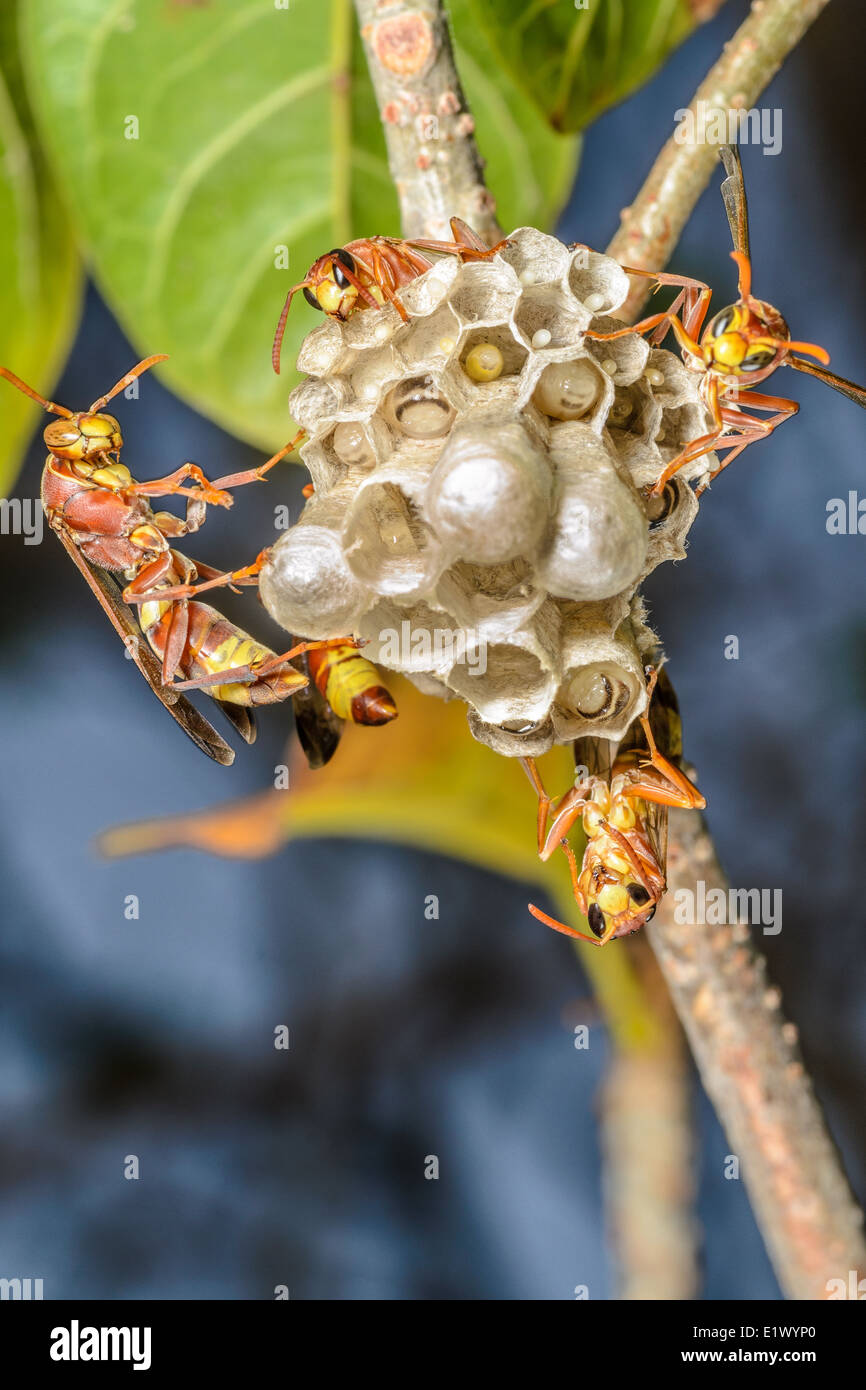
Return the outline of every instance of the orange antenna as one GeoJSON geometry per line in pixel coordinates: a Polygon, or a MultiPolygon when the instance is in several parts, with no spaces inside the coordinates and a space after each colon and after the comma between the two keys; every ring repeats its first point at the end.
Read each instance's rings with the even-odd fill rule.
{"type": "Polygon", "coordinates": [[[805,352],[814,357],[825,366],[830,363],[830,355],[820,346],[808,343],[790,340],[774,340],[777,347],[792,351],[798,351],[805,352]]]}
{"type": "Polygon", "coordinates": [[[109,392],[96,400],[90,407],[90,413],[98,412],[117,394],[128,386],[137,378],[157,363],[168,359],[169,354],[157,354],[144,359],[137,364],[118,381],[109,392]]]}
{"type": "Polygon", "coordinates": [[[730,255],[737,265],[739,274],[738,283],[738,293],[742,299],[749,299],[751,292],[751,261],[747,254],[739,251],[732,251],[730,255]]]}
{"type": "Polygon", "coordinates": [[[295,293],[304,288],[313,288],[313,282],[306,278],[305,280],[292,287],[288,294],[279,319],[275,335],[272,351],[272,363],[275,373],[280,374],[280,359],[281,347],[290,306],[295,293]]]}
{"type": "Polygon", "coordinates": [[[0,375],[29,397],[38,403],[47,411],[65,418],[72,418],[73,412],[65,407],[49,401],[13,373],[4,367],[0,366],[0,375]]]}

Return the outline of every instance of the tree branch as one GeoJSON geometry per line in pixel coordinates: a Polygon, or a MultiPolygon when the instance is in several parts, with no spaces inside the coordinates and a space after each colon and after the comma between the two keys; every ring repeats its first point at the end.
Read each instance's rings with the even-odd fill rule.
{"type": "Polygon", "coordinates": [[[696,812],[671,812],[667,893],[647,931],[666,978],[707,1091],[725,1127],[782,1288],[791,1299],[826,1299],[828,1279],[848,1280],[850,1270],[866,1275],[866,1253],[860,1212],[852,1196],[797,1047],[797,1031],[781,1014],[779,990],[768,984],[765,962],[753,946],[747,925],[711,926],[675,920],[677,890],[697,894],[697,882],[729,892],[705,824],[696,812]]]}
{"type": "Polygon", "coordinates": [[[474,138],[474,124],[458,79],[447,21],[439,0],[355,0],[363,43],[385,133],[389,164],[400,202],[403,232],[406,237],[450,238],[449,219],[455,215],[463,219],[491,245],[503,236],[496,218],[495,201],[484,184],[482,160],[474,138]]]}
{"type": "MultiPolygon", "coordinates": [[[[647,270],[663,270],[691,213],[718,164],[718,142],[706,140],[706,130],[714,110],[739,111],[750,109],[829,0],[754,0],[750,13],[699,87],[689,107],[693,140],[680,144],[673,135],[664,146],[637,198],[621,215],[621,226],[608,248],[608,254],[628,265],[647,270]]],[[[651,283],[643,278],[634,281],[632,291],[617,315],[630,321],[636,318],[651,289],[651,283]]]]}

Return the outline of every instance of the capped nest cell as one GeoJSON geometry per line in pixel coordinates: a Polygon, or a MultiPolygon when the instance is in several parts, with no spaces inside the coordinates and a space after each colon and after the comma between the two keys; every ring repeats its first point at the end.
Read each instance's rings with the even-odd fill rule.
{"type": "Polygon", "coordinates": [[[320,639],[350,633],[368,640],[365,654],[382,667],[400,671],[426,692],[465,700],[473,736],[505,755],[530,755],[589,734],[618,740],[646,704],[643,662],[653,640],[635,598],[640,583],[662,561],[681,559],[698,504],[690,481],[705,478],[716,460],[709,454],[678,473],[657,500],[642,492],[686,443],[710,427],[695,379],[677,357],[633,334],[608,343],[585,339],[585,330],[622,327],[612,315],[627,297],[628,277],[615,260],[522,227],[492,261],[465,264],[446,256],[400,293],[409,323],[391,306],[324,321],[304,340],[297,364],[308,376],[290,395],[291,414],[310,436],[300,451],[316,488],[299,521],[277,541],[261,578],[261,597],[274,618],[293,634],[320,639]]]}

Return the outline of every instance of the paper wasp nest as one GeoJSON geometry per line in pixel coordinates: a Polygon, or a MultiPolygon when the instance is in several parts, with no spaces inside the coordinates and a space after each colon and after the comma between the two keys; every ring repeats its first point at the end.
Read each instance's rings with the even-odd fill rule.
{"type": "MultiPolygon", "coordinates": [[[[466,701],[472,734],[501,753],[532,755],[586,734],[618,739],[645,705],[640,623],[631,619],[636,588],[660,562],[684,557],[684,538],[698,510],[686,469],[675,476],[664,497],[648,503],[639,492],[687,442],[705,431],[709,417],[680,358],[633,334],[609,343],[585,340],[583,330],[622,327],[609,316],[626,298],[629,280],[617,261],[582,248],[575,250],[531,228],[522,228],[493,261],[462,265],[449,256],[399,293],[411,320],[404,324],[393,307],[355,313],[345,323],[329,318],[306,337],[297,364],[309,376],[290,395],[291,414],[310,436],[300,451],[316,488],[298,523],[279,539],[261,579],[261,596],[271,614],[290,632],[317,639],[351,632],[369,640],[365,654],[384,667],[401,671],[424,691],[466,701]]],[[[695,476],[708,470],[706,457],[695,465],[695,476]]]]}

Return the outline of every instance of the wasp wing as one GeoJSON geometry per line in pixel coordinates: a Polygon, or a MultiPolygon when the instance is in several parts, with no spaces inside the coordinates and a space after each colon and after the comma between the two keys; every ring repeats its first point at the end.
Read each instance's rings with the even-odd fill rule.
{"type": "Polygon", "coordinates": [[[88,562],[71,539],[62,529],[55,532],[87,583],[124,645],[131,658],[159,701],[201,751],[218,763],[227,766],[234,762],[234,751],[183,694],[163,684],[161,666],[143,636],[131,608],[122,601],[119,587],[108,572],[88,562]]]}
{"type": "Polygon", "coordinates": [[[791,355],[784,360],[783,365],[793,368],[815,377],[821,381],[847,397],[860,406],[866,409],[866,389],[840,376],[795,355],[791,355]]]}
{"type": "Polygon", "coordinates": [[[344,721],[335,714],[328,702],[319,690],[312,677],[307,653],[303,653],[297,662],[308,679],[308,685],[293,695],[292,702],[297,735],[310,768],[316,770],[326,765],[334,755],[342,734],[344,721]]]}
{"type": "Polygon", "coordinates": [[[721,186],[721,191],[735,251],[750,257],[749,238],[748,211],[742,167],[738,148],[734,145],[723,145],[719,151],[727,176],[721,186]]]}
{"type": "MultiPolygon", "coordinates": [[[[657,678],[648,713],[650,726],[658,751],[673,764],[680,767],[683,750],[681,717],[676,693],[664,666],[660,664],[656,666],[657,678]]],[[[668,824],[669,808],[663,804],[647,801],[644,823],[659,865],[664,872],[667,856],[668,824]]],[[[643,728],[639,721],[635,721],[627,732],[619,747],[618,754],[630,750],[635,750],[639,756],[649,757],[649,748],[643,728]]]]}
{"type": "Polygon", "coordinates": [[[232,725],[241,738],[248,744],[253,744],[257,736],[257,727],[255,715],[252,709],[225,701],[217,700],[216,702],[223,714],[232,725]]]}
{"type": "Polygon", "coordinates": [[[575,765],[575,783],[595,776],[609,782],[612,774],[613,765],[619,744],[608,739],[593,736],[576,739],[573,743],[572,748],[575,765]]]}

